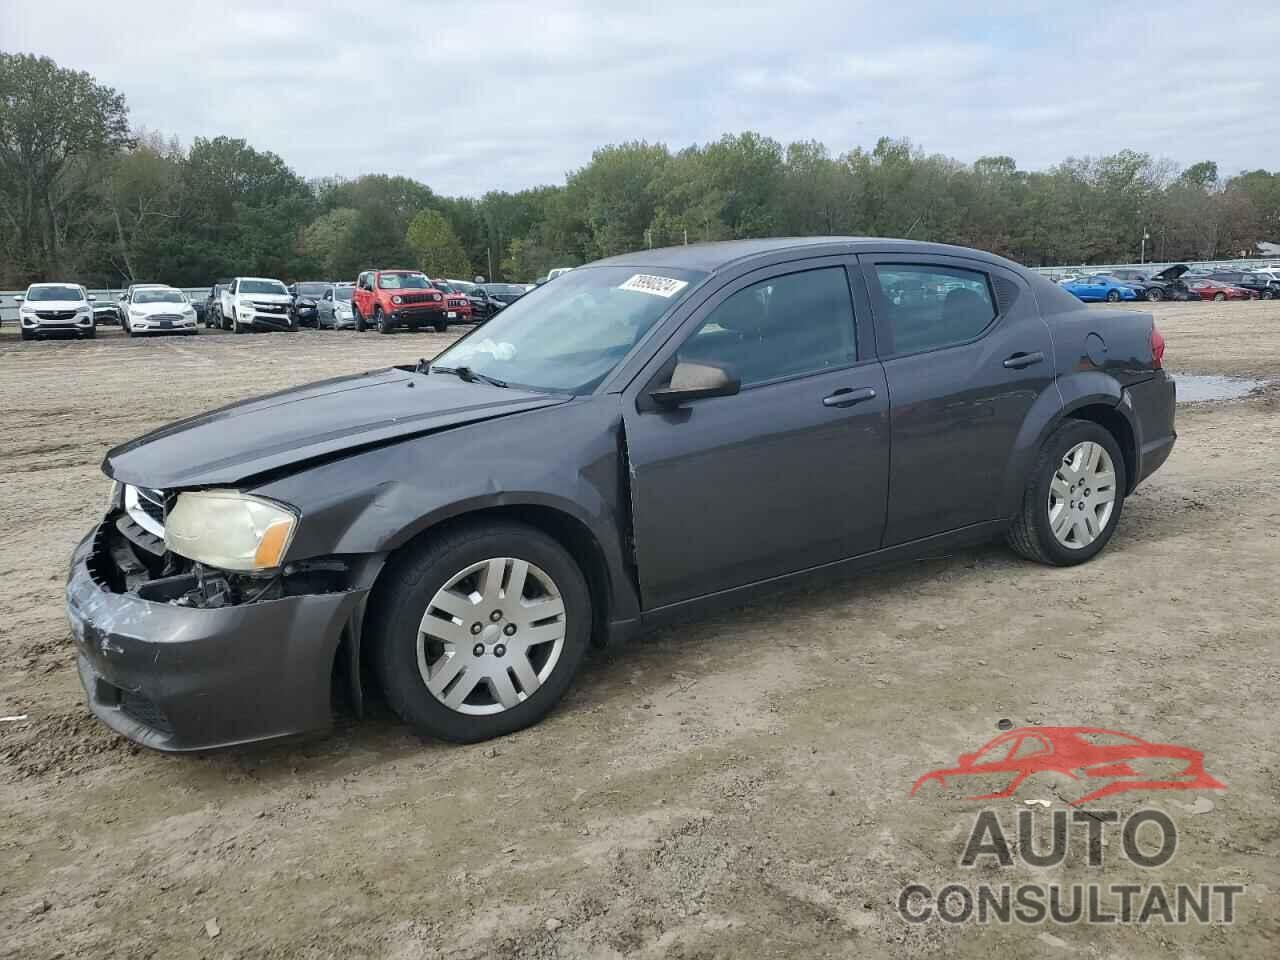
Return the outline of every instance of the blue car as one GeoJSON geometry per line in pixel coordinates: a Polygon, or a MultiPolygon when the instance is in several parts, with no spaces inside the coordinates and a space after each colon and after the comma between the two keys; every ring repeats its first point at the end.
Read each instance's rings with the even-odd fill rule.
{"type": "Polygon", "coordinates": [[[1113,302],[1138,300],[1139,295],[1133,286],[1108,276],[1094,275],[1060,282],[1060,286],[1083,301],[1104,301],[1113,302]]]}

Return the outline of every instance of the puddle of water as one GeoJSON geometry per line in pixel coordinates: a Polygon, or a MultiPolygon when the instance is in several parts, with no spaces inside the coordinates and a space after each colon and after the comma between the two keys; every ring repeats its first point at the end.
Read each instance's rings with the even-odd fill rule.
{"type": "Polygon", "coordinates": [[[1230,400],[1242,398],[1264,386],[1264,381],[1254,379],[1209,375],[1179,375],[1173,376],[1177,386],[1177,403],[1230,400]]]}

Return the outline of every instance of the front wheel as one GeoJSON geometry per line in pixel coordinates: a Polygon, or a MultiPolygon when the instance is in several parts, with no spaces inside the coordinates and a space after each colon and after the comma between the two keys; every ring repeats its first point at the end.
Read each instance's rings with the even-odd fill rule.
{"type": "Polygon", "coordinates": [[[381,308],[382,307],[376,307],[374,317],[375,326],[378,332],[385,335],[391,333],[391,328],[390,324],[381,308]]]}
{"type": "Polygon", "coordinates": [[[237,313],[233,312],[231,322],[232,332],[235,334],[243,334],[247,332],[246,328],[240,324],[237,313]]]}
{"type": "Polygon", "coordinates": [[[1020,507],[1007,537],[1011,547],[1023,557],[1050,565],[1067,566],[1082,563],[1097,555],[1108,543],[1119,520],[1123,505],[1127,481],[1122,453],[1111,432],[1091,421],[1067,420],[1048,438],[1033,468],[1020,507]]]}
{"type": "Polygon", "coordinates": [[[592,615],[590,596],[583,574],[565,548],[540,530],[515,523],[490,522],[463,526],[441,536],[428,538],[394,561],[381,580],[369,627],[376,670],[390,707],[420,733],[455,742],[473,742],[511,733],[541,720],[564,695],[588,647],[592,615]]]}
{"type": "Polygon", "coordinates": [[[1164,296],[1163,291],[1159,288],[1153,288],[1148,289],[1146,292],[1147,301],[1156,302],[1163,300],[1164,296]]]}
{"type": "Polygon", "coordinates": [[[447,319],[436,319],[433,324],[435,332],[442,333],[447,332],[448,324],[447,319]]]}

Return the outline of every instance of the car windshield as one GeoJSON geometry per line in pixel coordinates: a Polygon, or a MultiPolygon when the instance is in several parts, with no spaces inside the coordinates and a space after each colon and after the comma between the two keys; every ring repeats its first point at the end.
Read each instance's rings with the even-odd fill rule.
{"type": "Polygon", "coordinates": [[[282,282],[273,280],[241,280],[239,287],[239,293],[288,295],[288,291],[282,282]]]}
{"type": "Polygon", "coordinates": [[[178,289],[140,289],[134,291],[133,302],[137,304],[150,303],[181,303],[186,301],[184,295],[178,289]]]}
{"type": "Polygon", "coordinates": [[[490,284],[486,288],[490,295],[501,296],[522,296],[525,292],[525,287],[508,284],[490,284]]]}
{"type": "Polygon", "coordinates": [[[296,285],[296,295],[300,297],[322,297],[326,289],[326,285],[322,283],[300,283],[296,285]]]}
{"type": "Polygon", "coordinates": [[[439,280],[435,280],[431,282],[432,287],[440,291],[448,293],[457,292],[450,284],[445,281],[439,280]]]}
{"type": "Polygon", "coordinates": [[[451,281],[450,285],[456,290],[463,293],[472,293],[477,289],[477,285],[473,283],[464,281],[451,281]]]}
{"type": "Polygon", "coordinates": [[[350,302],[352,298],[354,286],[343,286],[341,287],[335,287],[334,300],[350,302]]]}
{"type": "Polygon", "coordinates": [[[630,267],[594,267],[569,271],[553,285],[546,285],[521,297],[476,331],[437,357],[432,366],[448,368],[468,367],[476,373],[530,388],[579,394],[590,392],[604,380],[648,331],[695,288],[703,273],[667,268],[647,272],[630,267]]]}
{"type": "Polygon", "coordinates": [[[383,273],[379,275],[378,284],[379,288],[391,290],[400,289],[425,289],[430,287],[430,282],[422,273],[383,273]]]}
{"type": "Polygon", "coordinates": [[[58,285],[54,286],[34,287],[29,289],[26,299],[33,302],[66,301],[77,301],[83,298],[79,287],[67,285],[58,285]]]}

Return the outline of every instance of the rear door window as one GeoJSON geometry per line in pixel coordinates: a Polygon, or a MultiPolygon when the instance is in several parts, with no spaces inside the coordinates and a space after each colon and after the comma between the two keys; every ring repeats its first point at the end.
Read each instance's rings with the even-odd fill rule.
{"type": "Polygon", "coordinates": [[[987,274],[980,271],[933,264],[923,265],[881,263],[875,266],[879,309],[884,312],[893,338],[893,354],[917,353],[966,342],[979,337],[991,324],[998,314],[987,274]]]}

